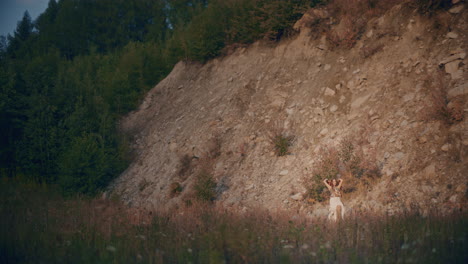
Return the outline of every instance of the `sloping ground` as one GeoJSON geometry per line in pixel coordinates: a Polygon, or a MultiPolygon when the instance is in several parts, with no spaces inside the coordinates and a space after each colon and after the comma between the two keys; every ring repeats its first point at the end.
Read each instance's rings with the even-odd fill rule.
{"type": "Polygon", "coordinates": [[[260,43],[235,50],[232,54],[201,65],[179,62],[168,77],[151,90],[139,109],[122,120],[122,129],[133,136],[134,162],[111,186],[111,191],[133,206],[165,208],[181,206],[194,199],[193,185],[202,168],[216,178],[217,203],[230,207],[244,209],[260,207],[271,209],[290,209],[309,212],[313,215],[325,215],[327,202],[314,202],[307,194],[307,186],[313,186],[313,172],[323,168],[324,149],[340,151],[347,141],[374,172],[372,177],[359,178],[341,163],[335,164],[348,187],[343,201],[350,210],[370,209],[391,212],[422,208],[423,213],[433,208],[448,210],[467,204],[468,167],[467,104],[468,90],[466,78],[467,12],[463,3],[459,3],[452,12],[440,11],[438,18],[422,16],[408,6],[396,6],[384,15],[368,22],[366,31],[352,49],[333,47],[324,35],[317,37],[307,26],[307,20],[320,13],[312,10],[297,24],[299,35],[274,46],[260,43]],[[289,155],[278,157],[271,139],[278,133],[294,137],[289,155]],[[179,194],[171,191],[183,189],[179,194]]]}

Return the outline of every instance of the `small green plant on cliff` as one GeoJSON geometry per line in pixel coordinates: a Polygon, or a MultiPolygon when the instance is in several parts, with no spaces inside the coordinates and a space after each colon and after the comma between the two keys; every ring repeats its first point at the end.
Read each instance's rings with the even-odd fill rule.
{"type": "Polygon", "coordinates": [[[175,197],[179,195],[183,190],[183,189],[182,185],[178,182],[172,182],[169,188],[169,197],[175,197]]]}
{"type": "Polygon", "coordinates": [[[281,133],[274,136],[272,140],[275,147],[275,151],[278,157],[279,156],[284,156],[290,154],[289,149],[292,146],[294,138],[293,136],[287,136],[281,133]]]}
{"type": "Polygon", "coordinates": [[[194,187],[195,193],[197,198],[203,201],[211,201],[215,199],[216,197],[215,186],[216,188],[216,183],[213,177],[208,171],[204,170],[203,170],[198,174],[194,187]]]}

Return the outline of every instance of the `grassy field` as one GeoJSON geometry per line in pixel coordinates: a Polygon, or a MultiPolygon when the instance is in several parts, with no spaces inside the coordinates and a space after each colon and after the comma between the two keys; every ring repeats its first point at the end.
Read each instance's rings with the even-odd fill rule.
{"type": "Polygon", "coordinates": [[[83,197],[63,198],[52,187],[32,183],[28,184],[2,179],[0,189],[0,263],[468,263],[468,218],[466,213],[455,213],[450,216],[432,215],[426,218],[416,215],[380,216],[364,214],[348,216],[345,222],[330,224],[323,220],[313,219],[285,212],[270,213],[260,210],[243,213],[235,213],[210,205],[193,205],[186,209],[169,212],[149,213],[127,208],[116,201],[102,200],[83,197]]]}

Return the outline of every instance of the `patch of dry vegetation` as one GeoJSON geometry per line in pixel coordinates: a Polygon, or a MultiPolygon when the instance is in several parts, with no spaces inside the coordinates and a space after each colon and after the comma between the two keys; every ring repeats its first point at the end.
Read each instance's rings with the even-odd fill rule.
{"type": "Polygon", "coordinates": [[[441,71],[434,75],[428,76],[425,81],[425,87],[429,95],[429,100],[425,104],[423,108],[420,113],[421,118],[426,121],[435,120],[440,121],[447,126],[449,126],[462,121],[464,117],[463,101],[459,98],[455,98],[450,101],[447,95],[447,81],[444,75],[441,71]]]}
{"type": "Polygon", "coordinates": [[[98,263],[283,263],[367,263],[465,263],[468,258],[467,247],[467,217],[466,212],[443,217],[435,212],[427,217],[411,214],[395,216],[385,216],[362,212],[349,213],[344,221],[334,224],[319,218],[312,219],[305,216],[283,211],[273,213],[258,209],[240,212],[206,203],[194,202],[191,207],[165,212],[151,212],[128,208],[118,202],[80,197],[64,200],[47,186],[28,185],[2,180],[0,187],[0,263],[35,262],[53,263],[57,262],[98,263]]]}
{"type": "Polygon", "coordinates": [[[315,203],[324,201],[327,197],[326,189],[322,182],[325,179],[334,179],[341,178],[345,180],[343,187],[343,193],[352,193],[361,190],[367,189],[371,181],[381,177],[381,170],[378,163],[375,159],[375,155],[369,154],[365,155],[362,149],[364,135],[362,132],[361,137],[347,137],[341,140],[338,147],[330,147],[321,149],[318,155],[318,162],[311,174],[304,179],[305,184],[308,191],[309,202],[315,203]]]}
{"type": "Polygon", "coordinates": [[[449,7],[452,6],[452,0],[415,0],[414,3],[418,9],[419,12],[423,14],[427,14],[432,15],[436,11],[440,9],[444,9],[449,7]]]}
{"type": "Polygon", "coordinates": [[[333,47],[337,47],[352,48],[361,37],[364,32],[365,32],[368,21],[373,18],[380,16],[397,4],[405,2],[404,0],[390,0],[386,1],[370,0],[332,0],[327,6],[328,10],[330,10],[331,17],[336,19],[330,20],[331,24],[336,26],[331,31],[331,29],[326,32],[326,38],[333,47]]]}
{"type": "Polygon", "coordinates": [[[295,137],[291,131],[284,129],[281,122],[275,122],[270,125],[267,129],[266,133],[274,149],[275,154],[280,157],[291,154],[290,151],[290,147],[294,144],[295,137]]]}

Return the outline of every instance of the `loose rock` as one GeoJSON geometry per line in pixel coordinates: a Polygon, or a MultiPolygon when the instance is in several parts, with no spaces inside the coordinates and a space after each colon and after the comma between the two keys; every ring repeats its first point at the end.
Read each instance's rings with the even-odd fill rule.
{"type": "Polygon", "coordinates": [[[303,195],[302,193],[298,193],[296,194],[291,196],[291,200],[292,199],[296,201],[300,201],[304,199],[303,195]]]}
{"type": "Polygon", "coordinates": [[[454,39],[458,38],[458,34],[454,32],[451,32],[447,33],[446,37],[450,39],[454,39]]]}
{"type": "Polygon", "coordinates": [[[449,13],[456,14],[460,13],[461,9],[462,11],[464,7],[463,5],[458,5],[454,7],[449,10],[449,13]]]}
{"type": "Polygon", "coordinates": [[[326,86],[325,92],[325,96],[334,96],[336,92],[333,90],[327,87],[326,86]]]}
{"type": "Polygon", "coordinates": [[[448,144],[444,144],[441,148],[441,150],[446,152],[450,149],[451,145],[447,143],[448,144]]]}

